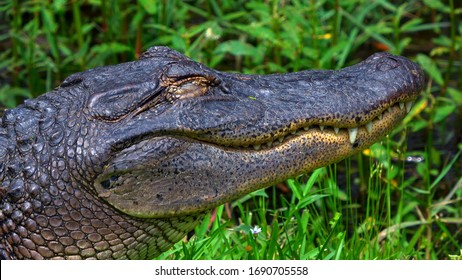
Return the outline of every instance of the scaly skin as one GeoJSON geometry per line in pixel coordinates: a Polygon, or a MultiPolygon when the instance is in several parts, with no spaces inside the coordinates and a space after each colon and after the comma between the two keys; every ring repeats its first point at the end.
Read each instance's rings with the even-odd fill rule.
{"type": "Polygon", "coordinates": [[[372,56],[363,62],[339,71],[304,71],[290,74],[261,76],[223,73],[209,68],[165,47],[155,47],[148,50],[139,61],[94,69],[72,75],[58,88],[5,113],[0,122],[0,235],[0,257],[4,259],[106,259],[117,258],[142,259],[151,258],[166,250],[194,228],[208,210],[255,190],[340,160],[370,145],[388,133],[404,116],[424,85],[424,75],[417,65],[404,58],[383,53],[372,56]]]}

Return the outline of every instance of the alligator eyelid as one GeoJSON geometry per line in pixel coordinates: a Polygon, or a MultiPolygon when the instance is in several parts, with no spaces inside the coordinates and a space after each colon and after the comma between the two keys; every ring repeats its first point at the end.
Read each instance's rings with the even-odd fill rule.
{"type": "Polygon", "coordinates": [[[213,86],[219,85],[222,82],[217,77],[213,76],[184,76],[180,77],[168,77],[164,83],[167,86],[180,86],[186,83],[190,82],[194,82],[208,85],[213,86]]]}

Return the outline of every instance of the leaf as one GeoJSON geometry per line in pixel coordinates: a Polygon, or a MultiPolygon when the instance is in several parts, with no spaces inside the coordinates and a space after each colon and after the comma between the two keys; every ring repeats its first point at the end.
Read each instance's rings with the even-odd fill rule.
{"type": "Polygon", "coordinates": [[[59,12],[64,12],[66,7],[67,1],[65,0],[55,0],[53,1],[52,2],[52,7],[54,11],[59,12]]]}
{"type": "Polygon", "coordinates": [[[222,53],[229,53],[233,55],[240,56],[252,56],[257,54],[256,49],[255,47],[247,43],[235,40],[231,40],[223,43],[218,46],[215,50],[215,52],[219,54],[222,53]]]}
{"type": "Polygon", "coordinates": [[[240,226],[234,228],[234,231],[243,231],[247,233],[249,233],[251,231],[252,227],[248,225],[243,224],[239,225],[240,226]]]}
{"type": "Polygon", "coordinates": [[[141,0],[139,1],[141,5],[145,10],[147,13],[151,15],[156,14],[157,10],[157,1],[155,0],[141,0]]]}
{"type": "Polygon", "coordinates": [[[434,9],[438,10],[444,13],[448,13],[450,12],[449,7],[447,4],[446,6],[443,2],[445,1],[437,0],[424,0],[424,3],[431,8],[434,9]]]}
{"type": "Polygon", "coordinates": [[[50,10],[46,9],[42,9],[41,11],[42,11],[43,28],[48,31],[52,33],[56,32],[57,28],[57,25],[52,14],[50,10]]]}
{"type": "Polygon", "coordinates": [[[28,98],[32,98],[32,96],[29,90],[22,88],[16,87],[12,87],[8,85],[6,85],[0,88],[0,101],[1,107],[5,106],[11,108],[17,106],[16,101],[15,102],[17,96],[28,98]]]}
{"type": "Polygon", "coordinates": [[[270,28],[256,24],[251,24],[250,26],[248,25],[236,24],[235,27],[240,30],[258,39],[267,40],[273,41],[277,39],[274,33],[270,28]]]}
{"type": "Polygon", "coordinates": [[[462,104],[462,91],[454,88],[449,87],[448,86],[447,91],[449,95],[452,99],[458,106],[461,106],[462,104]]]}
{"type": "Polygon", "coordinates": [[[93,46],[90,50],[90,56],[87,57],[88,61],[88,66],[91,67],[95,67],[104,64],[105,60],[106,59],[112,55],[120,53],[129,52],[133,50],[128,46],[123,44],[112,42],[110,43],[105,43],[93,46]]]}
{"type": "Polygon", "coordinates": [[[443,179],[452,168],[455,163],[461,154],[462,151],[459,151],[450,162],[447,166],[446,166],[440,171],[438,176],[432,184],[431,183],[430,189],[432,189],[436,186],[437,186],[439,182],[443,179]]]}
{"type": "Polygon", "coordinates": [[[307,196],[300,200],[297,204],[297,208],[299,209],[307,207],[308,205],[313,203],[325,197],[329,197],[331,195],[325,194],[312,194],[314,195],[307,196]]]}
{"type": "Polygon", "coordinates": [[[111,43],[100,44],[91,48],[91,52],[95,54],[113,54],[125,52],[129,51],[132,49],[128,46],[123,44],[113,42],[111,43]]]}
{"type": "Polygon", "coordinates": [[[267,198],[268,196],[263,188],[259,190],[255,191],[248,194],[238,199],[232,203],[232,207],[237,207],[235,206],[239,204],[237,203],[243,203],[248,200],[253,198],[254,197],[260,197],[267,198]]]}
{"type": "Polygon", "coordinates": [[[423,54],[419,54],[418,56],[417,54],[417,61],[423,68],[431,77],[434,80],[440,85],[443,85],[444,81],[441,73],[435,62],[430,58],[427,56],[423,54]]]}
{"type": "Polygon", "coordinates": [[[401,27],[401,31],[404,32],[411,32],[415,30],[413,29],[420,27],[423,20],[420,18],[416,18],[409,20],[410,21],[404,23],[401,27]]]}
{"type": "Polygon", "coordinates": [[[433,121],[436,123],[437,123],[447,118],[451,113],[455,112],[456,108],[457,108],[455,104],[445,104],[447,105],[442,105],[435,108],[435,113],[433,121]]]}
{"type": "Polygon", "coordinates": [[[325,167],[321,167],[323,168],[319,168],[312,172],[303,190],[303,196],[307,196],[310,191],[314,185],[318,180],[318,178],[323,176],[324,174],[325,176],[325,167]]]}
{"type": "Polygon", "coordinates": [[[319,61],[320,67],[321,68],[331,68],[330,64],[339,53],[346,47],[347,43],[346,41],[341,41],[343,42],[339,42],[336,46],[332,47],[324,52],[322,52],[322,55],[319,61]]]}

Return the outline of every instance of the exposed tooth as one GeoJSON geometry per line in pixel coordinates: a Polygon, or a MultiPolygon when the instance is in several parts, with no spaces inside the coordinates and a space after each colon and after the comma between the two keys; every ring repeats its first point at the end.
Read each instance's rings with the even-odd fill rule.
{"type": "Polygon", "coordinates": [[[260,151],[261,145],[260,144],[257,144],[253,145],[253,148],[258,151],[259,149],[260,151]]]}
{"type": "Polygon", "coordinates": [[[350,143],[352,144],[356,141],[357,131],[358,133],[358,128],[350,128],[349,130],[348,128],[349,134],[350,143]]]}
{"type": "Polygon", "coordinates": [[[380,114],[376,117],[380,120],[382,120],[383,116],[383,114],[380,114]]]}
{"type": "Polygon", "coordinates": [[[281,144],[282,143],[284,139],[283,135],[282,137],[279,137],[278,140],[281,144]]]}
{"type": "Polygon", "coordinates": [[[320,125],[319,127],[322,132],[324,130],[324,126],[322,126],[320,125]]]}
{"type": "Polygon", "coordinates": [[[296,133],[296,131],[291,132],[292,135],[295,135],[296,133]]]}
{"type": "Polygon", "coordinates": [[[339,128],[338,127],[334,127],[334,130],[337,135],[339,131],[339,128]]]}
{"type": "Polygon", "coordinates": [[[387,111],[390,112],[392,112],[392,108],[390,107],[388,107],[387,111]]]}
{"type": "Polygon", "coordinates": [[[403,109],[405,105],[404,103],[400,102],[399,105],[400,109],[403,109]]]}
{"type": "Polygon", "coordinates": [[[366,124],[366,128],[367,132],[371,133],[372,129],[372,121],[366,124]]]}
{"type": "Polygon", "coordinates": [[[268,148],[271,148],[273,144],[272,140],[271,142],[270,140],[267,144],[268,148]]]}
{"type": "Polygon", "coordinates": [[[410,102],[406,102],[406,105],[405,103],[407,113],[409,113],[412,107],[413,103],[412,101],[408,101],[410,102]]]}
{"type": "Polygon", "coordinates": [[[303,127],[304,130],[307,131],[309,130],[309,127],[303,127]]]}

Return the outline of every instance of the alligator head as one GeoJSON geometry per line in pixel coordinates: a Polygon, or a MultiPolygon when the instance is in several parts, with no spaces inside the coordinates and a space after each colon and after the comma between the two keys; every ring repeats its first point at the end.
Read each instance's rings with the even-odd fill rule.
{"type": "Polygon", "coordinates": [[[418,66],[405,58],[383,53],[375,54],[359,64],[337,71],[306,71],[262,76],[224,73],[209,68],[165,47],[155,47],[148,50],[138,61],[98,68],[75,74],[66,79],[59,88],[6,112],[0,125],[0,178],[2,182],[0,223],[3,237],[0,246],[0,255],[6,258],[150,258],[166,250],[195,226],[205,212],[216,206],[258,189],[343,159],[367,147],[388,133],[404,117],[424,85],[424,74],[418,66]]]}

